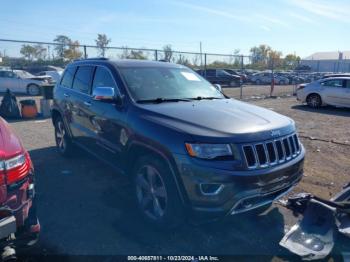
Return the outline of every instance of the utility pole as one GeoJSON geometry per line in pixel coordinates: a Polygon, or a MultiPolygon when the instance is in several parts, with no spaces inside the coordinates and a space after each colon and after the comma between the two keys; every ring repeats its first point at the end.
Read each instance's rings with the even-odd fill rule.
{"type": "Polygon", "coordinates": [[[202,43],[200,40],[200,57],[201,69],[203,65],[202,54],[202,43]]]}

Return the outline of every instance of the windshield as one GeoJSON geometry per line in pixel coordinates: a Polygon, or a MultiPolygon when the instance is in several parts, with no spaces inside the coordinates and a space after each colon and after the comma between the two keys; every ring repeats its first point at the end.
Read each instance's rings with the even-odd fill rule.
{"type": "Polygon", "coordinates": [[[124,68],[120,69],[121,74],[125,81],[132,97],[137,101],[143,100],[166,99],[189,99],[201,97],[206,98],[206,97],[215,98],[225,98],[223,94],[216,89],[215,87],[191,70],[184,68],[145,67],[144,67],[124,68]]]}

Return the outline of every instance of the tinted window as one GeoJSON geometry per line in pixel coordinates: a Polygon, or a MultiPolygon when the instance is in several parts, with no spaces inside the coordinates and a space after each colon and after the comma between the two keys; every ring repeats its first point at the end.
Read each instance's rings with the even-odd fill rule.
{"type": "Polygon", "coordinates": [[[343,80],[341,79],[335,79],[331,80],[328,80],[321,83],[321,85],[329,87],[343,87],[343,80]]]}
{"type": "Polygon", "coordinates": [[[15,78],[15,73],[14,73],[10,71],[0,71],[0,77],[7,78],[15,78]]]}
{"type": "Polygon", "coordinates": [[[61,81],[61,85],[65,87],[70,88],[72,87],[73,77],[74,79],[74,74],[76,70],[76,67],[70,67],[66,69],[61,81]]]}
{"type": "Polygon", "coordinates": [[[228,73],[222,70],[217,70],[217,76],[226,77],[228,76],[228,73]]]}
{"type": "Polygon", "coordinates": [[[350,88],[350,80],[346,80],[346,88],[350,88]]]}
{"type": "Polygon", "coordinates": [[[215,76],[216,70],[207,70],[206,73],[207,76],[215,76]]]}
{"type": "Polygon", "coordinates": [[[95,69],[91,66],[79,66],[74,78],[73,85],[73,89],[78,91],[82,93],[89,94],[90,90],[90,85],[93,72],[93,69],[95,69]]]}
{"type": "Polygon", "coordinates": [[[96,87],[116,87],[113,79],[110,72],[106,69],[102,67],[97,67],[96,69],[94,78],[93,83],[93,89],[96,87]]]}

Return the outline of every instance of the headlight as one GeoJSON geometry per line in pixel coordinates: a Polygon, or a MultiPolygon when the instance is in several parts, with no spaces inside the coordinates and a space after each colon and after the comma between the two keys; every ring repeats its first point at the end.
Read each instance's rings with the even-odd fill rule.
{"type": "Polygon", "coordinates": [[[239,158],[239,156],[238,152],[236,152],[235,148],[236,147],[229,144],[213,144],[193,143],[194,144],[189,143],[185,143],[186,148],[188,153],[190,156],[205,159],[214,159],[218,157],[230,157],[235,159],[239,158]]]}

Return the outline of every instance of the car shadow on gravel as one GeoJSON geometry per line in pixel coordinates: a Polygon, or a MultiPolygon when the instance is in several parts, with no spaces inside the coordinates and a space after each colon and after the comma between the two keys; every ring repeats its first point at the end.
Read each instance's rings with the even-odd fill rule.
{"type": "Polygon", "coordinates": [[[330,115],[343,116],[350,117],[350,109],[348,108],[340,108],[329,106],[327,106],[315,109],[310,107],[306,105],[295,105],[290,108],[300,110],[313,113],[324,114],[330,115]]]}
{"type": "Polygon", "coordinates": [[[269,261],[276,255],[283,256],[289,254],[278,245],[284,234],[284,218],[279,208],[273,207],[266,214],[258,216],[246,215],[233,216],[219,221],[198,225],[191,223],[184,223],[180,228],[170,231],[164,231],[156,230],[143,222],[134,207],[131,187],[129,180],[107,167],[101,162],[79,150],[76,157],[70,158],[62,158],[53,146],[29,151],[36,169],[36,186],[38,205],[38,214],[42,227],[41,237],[37,246],[31,253],[37,254],[86,255],[148,254],[199,255],[241,255],[262,256],[260,260],[269,261]]]}

